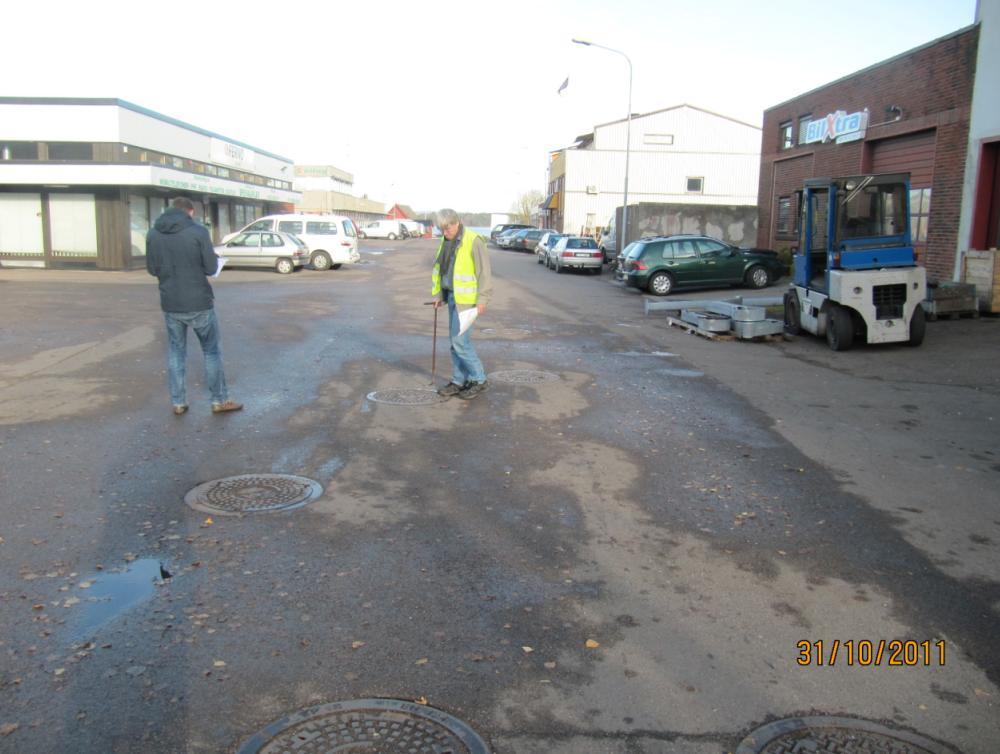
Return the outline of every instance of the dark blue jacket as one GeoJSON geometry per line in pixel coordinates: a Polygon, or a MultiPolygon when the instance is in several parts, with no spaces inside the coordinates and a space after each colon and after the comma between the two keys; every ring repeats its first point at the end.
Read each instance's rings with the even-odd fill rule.
{"type": "Polygon", "coordinates": [[[147,237],[146,267],[149,273],[158,278],[162,311],[168,312],[194,312],[213,308],[214,294],[206,276],[213,275],[217,269],[218,261],[207,229],[195,221],[183,210],[169,207],[155,222],[147,237]]]}

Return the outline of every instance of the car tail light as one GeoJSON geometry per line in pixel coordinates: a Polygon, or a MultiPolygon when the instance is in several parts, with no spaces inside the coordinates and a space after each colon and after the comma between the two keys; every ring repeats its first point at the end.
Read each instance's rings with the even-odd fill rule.
{"type": "Polygon", "coordinates": [[[351,242],[347,241],[342,241],[340,246],[349,247],[351,246],[351,242]]]}
{"type": "Polygon", "coordinates": [[[647,270],[646,265],[640,260],[635,260],[631,262],[631,269],[639,271],[643,271],[647,270]]]}
{"type": "Polygon", "coordinates": [[[562,258],[563,257],[571,257],[575,256],[573,251],[566,250],[561,253],[562,258]]]}
{"type": "Polygon", "coordinates": [[[597,251],[591,253],[591,257],[596,258],[601,258],[603,257],[603,253],[599,251],[597,251]]]}

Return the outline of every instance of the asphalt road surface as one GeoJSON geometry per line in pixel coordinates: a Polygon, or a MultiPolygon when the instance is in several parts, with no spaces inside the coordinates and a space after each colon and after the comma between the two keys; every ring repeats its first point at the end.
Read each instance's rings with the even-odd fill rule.
{"type": "MultiPolygon", "coordinates": [[[[433,312],[426,302],[435,241],[364,242],[363,264],[329,272],[226,270],[215,286],[229,386],[243,413],[211,415],[196,342],[189,344],[189,414],[173,417],[165,385],[164,330],[154,281],[143,273],[0,270],[0,752],[235,752],[268,723],[315,704],[372,697],[417,700],[466,722],[498,754],[716,754],[733,751],[752,730],[775,719],[812,715],[857,717],[938,741],[942,751],[992,754],[1000,737],[1000,563],[999,320],[934,322],[923,348],[880,347],[835,354],[815,339],[763,343],[709,342],[668,327],[663,316],[643,316],[642,297],[601,277],[547,271],[526,254],[492,250],[497,291],[473,338],[488,371],[539,370],[559,378],[533,384],[500,382],[475,400],[400,407],[370,400],[373,391],[430,389],[433,312]],[[184,504],[189,489],[224,477],[265,473],[302,475],[323,485],[320,498],[294,510],[238,516],[212,515],[184,504]],[[889,664],[893,640],[916,649],[889,664]]],[[[443,325],[438,342],[437,385],[447,381],[450,365],[443,325]]]]}

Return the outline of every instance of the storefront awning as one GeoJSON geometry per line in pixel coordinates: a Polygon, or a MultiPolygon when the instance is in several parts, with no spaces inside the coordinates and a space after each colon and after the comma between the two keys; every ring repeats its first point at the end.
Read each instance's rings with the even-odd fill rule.
{"type": "Polygon", "coordinates": [[[559,193],[553,193],[548,196],[545,201],[542,205],[542,209],[549,210],[554,210],[559,209],[559,193]]]}

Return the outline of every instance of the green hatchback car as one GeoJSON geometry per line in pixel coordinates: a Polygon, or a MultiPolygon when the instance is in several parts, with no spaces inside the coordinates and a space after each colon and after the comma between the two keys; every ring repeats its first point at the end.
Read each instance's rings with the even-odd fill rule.
{"type": "Polygon", "coordinates": [[[764,288],[788,273],[786,266],[781,262],[776,252],[762,249],[742,249],[705,236],[678,235],[674,236],[643,238],[628,245],[619,258],[618,279],[632,286],[663,297],[680,288],[709,288],[733,285],[743,285],[757,289],[764,288]]]}

